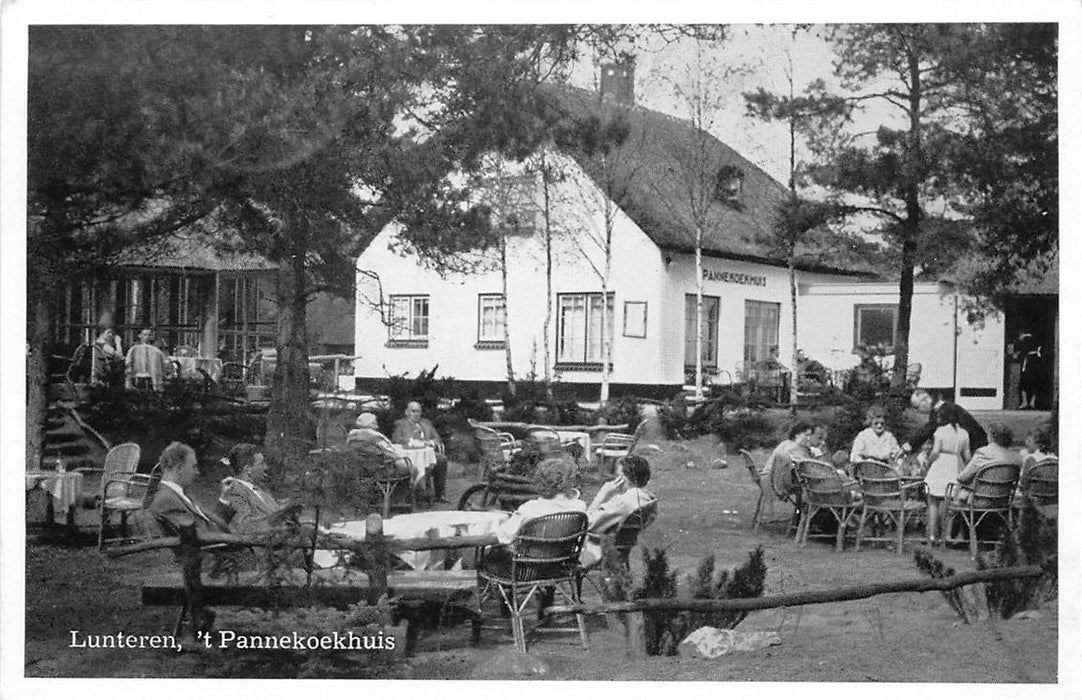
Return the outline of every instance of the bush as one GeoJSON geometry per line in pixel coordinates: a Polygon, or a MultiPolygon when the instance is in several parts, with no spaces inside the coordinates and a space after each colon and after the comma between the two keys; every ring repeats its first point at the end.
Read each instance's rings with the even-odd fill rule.
{"type": "Polygon", "coordinates": [[[1021,512],[1018,526],[1005,534],[991,557],[978,556],[978,570],[1014,566],[1036,565],[1041,567],[1042,575],[1034,578],[1018,579],[991,582],[987,584],[986,594],[990,611],[1005,619],[1024,609],[1035,607],[1045,600],[1055,598],[1058,587],[1058,529],[1056,520],[1044,517],[1028,499],[1021,512]]]}
{"type": "Polygon", "coordinates": [[[639,402],[636,397],[625,396],[608,402],[599,409],[597,417],[608,425],[628,424],[630,432],[634,430],[642,420],[639,402]]]}
{"type": "Polygon", "coordinates": [[[690,412],[682,395],[662,404],[658,412],[659,419],[669,439],[689,438],[708,434],[713,435],[737,449],[750,449],[774,444],[776,440],[773,427],[762,411],[765,405],[756,398],[746,398],[729,386],[713,386],[702,404],[690,412]]]}
{"type": "MultiPolygon", "coordinates": [[[[733,629],[747,616],[747,612],[716,612],[670,611],[644,611],[644,628],[648,655],[675,655],[681,642],[694,630],[704,626],[733,629]]],[[[712,555],[701,560],[695,576],[687,578],[687,584],[692,592],[692,598],[717,600],[740,597],[760,597],[764,590],[767,570],[761,546],[749,553],[746,563],[731,572],[723,570],[715,579],[715,560],[712,555]]],[[[631,594],[634,600],[653,598],[678,598],[677,571],[670,572],[665,549],[655,549],[652,557],[644,548],[644,583],[631,594]]]]}

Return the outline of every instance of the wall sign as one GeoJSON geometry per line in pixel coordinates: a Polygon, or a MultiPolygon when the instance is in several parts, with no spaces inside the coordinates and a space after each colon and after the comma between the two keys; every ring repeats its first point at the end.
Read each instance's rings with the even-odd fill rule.
{"type": "Polygon", "coordinates": [[[703,273],[704,280],[717,281],[734,284],[765,287],[767,284],[767,279],[765,275],[752,275],[727,271],[712,270],[704,268],[703,273]]]}
{"type": "Polygon", "coordinates": [[[623,334],[625,337],[646,338],[647,302],[631,301],[624,301],[624,323],[623,334]]]}

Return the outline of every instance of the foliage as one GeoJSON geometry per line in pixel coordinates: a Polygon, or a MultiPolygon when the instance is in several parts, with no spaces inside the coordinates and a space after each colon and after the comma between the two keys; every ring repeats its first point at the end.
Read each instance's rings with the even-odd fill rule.
{"type": "Polygon", "coordinates": [[[681,395],[659,406],[658,416],[668,439],[684,439],[709,434],[714,435],[735,449],[750,449],[775,443],[773,428],[762,412],[763,404],[755,398],[747,398],[729,387],[715,385],[711,387],[705,401],[692,411],[688,409],[686,400],[681,395]]]}
{"type": "MultiPolygon", "coordinates": [[[[746,562],[731,572],[723,570],[715,579],[715,561],[712,555],[701,560],[695,576],[687,579],[687,587],[691,589],[692,598],[716,600],[741,597],[760,597],[765,589],[766,566],[763,557],[763,550],[761,546],[750,552],[746,562]]],[[[680,643],[694,630],[706,625],[728,629],[735,628],[746,616],[747,612],[727,612],[707,613],[688,611],[645,611],[644,619],[647,653],[651,655],[675,655],[680,643]]],[[[632,598],[636,600],[648,598],[678,598],[677,578],[678,571],[669,571],[665,549],[655,549],[652,556],[644,547],[644,578],[641,586],[635,589],[632,598]]]]}
{"type": "Polygon", "coordinates": [[[517,383],[515,396],[505,392],[503,396],[504,420],[551,425],[571,425],[580,424],[586,421],[587,415],[574,398],[555,398],[559,384],[537,379],[532,375],[517,383]]]}
{"type": "Polygon", "coordinates": [[[328,519],[333,520],[340,516],[349,514],[355,516],[364,517],[378,509],[382,499],[375,488],[376,477],[386,474],[386,466],[371,459],[366,459],[351,451],[327,450],[319,453],[288,456],[281,462],[271,464],[269,479],[279,486],[280,492],[294,502],[319,506],[328,519]]]}
{"type": "Polygon", "coordinates": [[[1022,610],[1035,607],[1041,602],[1055,597],[1058,587],[1058,520],[1043,516],[1028,498],[1022,509],[1017,527],[1006,533],[991,557],[980,556],[977,562],[979,570],[1012,566],[1036,565],[1041,567],[1042,573],[1040,577],[991,582],[987,584],[986,594],[990,610],[1007,619],[1022,610]]]}
{"type": "MultiPolygon", "coordinates": [[[[918,569],[932,578],[947,578],[956,574],[956,570],[944,564],[927,549],[918,547],[914,552],[914,560],[918,569]]],[[[961,618],[967,619],[965,608],[960,593],[958,589],[940,591],[948,604],[961,618]]]]}
{"type": "Polygon", "coordinates": [[[634,430],[642,420],[642,414],[638,399],[630,396],[624,396],[606,403],[598,410],[598,416],[604,424],[613,425],[628,424],[630,432],[634,430]]]}

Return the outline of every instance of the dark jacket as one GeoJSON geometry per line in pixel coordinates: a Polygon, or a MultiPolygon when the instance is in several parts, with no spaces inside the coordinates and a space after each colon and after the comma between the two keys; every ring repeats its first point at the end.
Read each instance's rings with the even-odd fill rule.
{"type": "MultiPolygon", "coordinates": [[[[975,451],[988,444],[987,435],[976,419],[963,408],[956,405],[959,416],[958,425],[968,433],[971,452],[975,451]]],[[[937,419],[937,409],[933,408],[929,414],[929,419],[927,423],[919,428],[910,435],[908,441],[913,450],[918,450],[922,444],[932,438],[938,426],[937,419]]]]}
{"type": "Polygon", "coordinates": [[[408,446],[411,439],[432,440],[438,445],[442,445],[442,440],[431,422],[427,418],[422,418],[415,424],[407,418],[402,418],[395,422],[391,441],[399,445],[408,446]]]}

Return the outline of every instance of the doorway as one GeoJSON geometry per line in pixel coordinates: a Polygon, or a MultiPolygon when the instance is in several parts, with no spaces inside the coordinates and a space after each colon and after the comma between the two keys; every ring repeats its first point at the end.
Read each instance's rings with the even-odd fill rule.
{"type": "Polygon", "coordinates": [[[1025,366],[1026,371],[1033,373],[1030,379],[1036,395],[1036,408],[1040,410],[1050,410],[1055,399],[1058,385],[1058,297],[1053,295],[1027,295],[1010,298],[1005,305],[1004,409],[1018,409],[1021,403],[1021,391],[1024,386],[1022,357],[1016,350],[1021,333],[1030,333],[1032,338],[1027,341],[1029,348],[1040,347],[1040,357],[1036,358],[1031,354],[1025,366]],[[1035,362],[1036,368],[1028,363],[1035,362]]]}

